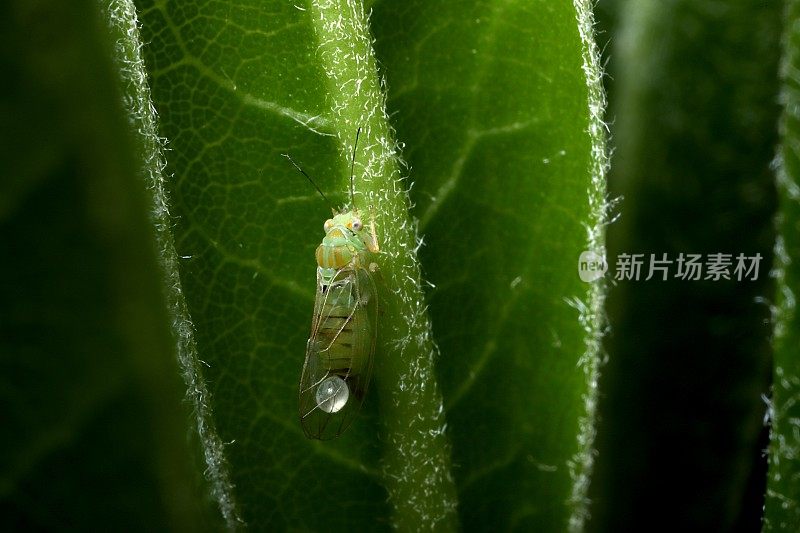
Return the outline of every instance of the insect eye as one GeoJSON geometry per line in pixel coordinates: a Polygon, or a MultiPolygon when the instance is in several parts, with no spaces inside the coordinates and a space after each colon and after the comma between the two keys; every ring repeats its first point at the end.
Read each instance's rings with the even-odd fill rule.
{"type": "Polygon", "coordinates": [[[329,219],[325,221],[324,225],[324,229],[326,232],[330,230],[333,225],[333,220],[331,219],[329,219]]]}
{"type": "Polygon", "coordinates": [[[356,231],[357,231],[361,230],[362,226],[362,222],[358,218],[354,218],[352,222],[352,229],[356,231]]]}

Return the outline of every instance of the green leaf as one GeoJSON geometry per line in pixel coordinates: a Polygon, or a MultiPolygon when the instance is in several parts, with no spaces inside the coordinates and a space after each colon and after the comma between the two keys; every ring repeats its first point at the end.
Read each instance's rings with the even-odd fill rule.
{"type": "MultiPolygon", "coordinates": [[[[508,2],[475,5],[378,2],[372,7],[376,62],[361,3],[324,1],[293,5],[281,2],[181,3],[142,0],[138,4],[154,106],[160,113],[160,134],[167,138],[165,185],[171,200],[180,282],[195,334],[185,346],[184,372],[192,386],[208,387],[196,403],[210,461],[212,487],[231,527],[240,519],[253,526],[279,530],[454,529],[459,521],[467,527],[580,529],[587,512],[586,493],[591,467],[603,285],[581,283],[574,268],[583,249],[603,250],[605,145],[600,115],[604,106],[588,3],[508,2]],[[356,156],[355,205],[375,218],[382,252],[379,256],[381,307],[375,386],[359,419],[339,440],[321,443],[304,439],[297,418],[296,389],[312,311],[315,282],[314,252],[329,208],[281,154],[289,153],[336,204],[346,203],[354,136],[358,127],[364,128],[356,156]],[[388,79],[388,107],[386,111],[376,63],[388,79]],[[425,273],[436,287],[424,295],[417,250],[425,273]],[[409,170],[399,160],[395,139],[404,143],[409,170]],[[420,248],[414,217],[418,217],[426,244],[420,248]]],[[[171,258],[170,242],[162,241],[162,254],[171,258]]]]}
{"type": "Polygon", "coordinates": [[[3,436],[0,447],[0,528],[7,530],[197,530],[201,525],[202,510],[185,435],[186,412],[180,407],[181,391],[162,294],[144,191],[124,121],[107,42],[93,1],[60,2],[23,0],[3,3],[0,9],[0,62],[4,76],[2,96],[4,134],[0,149],[5,174],[0,183],[0,410],[3,414],[3,436]]]}
{"type": "Polygon", "coordinates": [[[778,158],[777,177],[779,209],[776,221],[778,234],[775,250],[777,293],[773,343],[774,361],[771,416],[772,420],[769,453],[769,470],[764,525],[764,531],[790,531],[800,529],[800,486],[797,481],[800,468],[800,437],[797,432],[797,421],[800,416],[800,406],[797,401],[800,390],[800,313],[796,312],[797,296],[800,292],[800,154],[797,149],[800,136],[800,70],[800,26],[796,25],[800,17],[800,2],[790,0],[786,5],[782,73],[782,94],[781,145],[778,158]]]}
{"type": "Polygon", "coordinates": [[[674,262],[682,254],[762,254],[757,281],[693,281],[677,279],[645,281],[647,261],[639,281],[620,282],[609,294],[609,362],[601,382],[603,430],[598,441],[598,460],[592,495],[598,502],[592,513],[598,531],[651,530],[656,516],[661,530],[753,530],[759,527],[764,478],[764,395],[768,392],[770,357],[770,302],[774,300],[770,272],[774,234],[771,218],[776,205],[771,167],[777,135],[776,79],[780,25],[780,2],[744,2],[632,0],[617,2],[621,15],[611,62],[613,135],[617,146],[609,184],[611,194],[624,196],[621,221],[609,227],[609,256],[612,263],[620,253],[666,255],[674,262]]]}
{"type": "Polygon", "coordinates": [[[461,523],[478,530],[507,529],[555,531],[580,528],[586,511],[585,491],[590,471],[599,336],[602,325],[602,286],[583,283],[576,274],[577,259],[583,250],[604,251],[600,223],[604,218],[604,130],[599,116],[604,106],[588,4],[537,2],[440,3],[418,2],[376,4],[373,19],[377,54],[386,71],[390,112],[409,163],[415,209],[425,241],[420,253],[424,270],[435,287],[429,291],[431,317],[441,353],[438,366],[452,444],[461,523]]]}

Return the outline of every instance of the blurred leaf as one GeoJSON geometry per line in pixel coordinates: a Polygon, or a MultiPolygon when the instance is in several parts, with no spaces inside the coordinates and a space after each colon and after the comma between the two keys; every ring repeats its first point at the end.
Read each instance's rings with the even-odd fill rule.
{"type": "Polygon", "coordinates": [[[204,361],[219,437],[225,443],[234,499],[246,524],[273,529],[366,530],[413,523],[405,515],[416,512],[421,524],[449,528],[447,477],[455,477],[461,523],[466,527],[512,529],[579,527],[586,513],[585,492],[591,467],[602,284],[582,284],[576,273],[577,256],[589,246],[602,252],[604,141],[599,117],[603,104],[595,56],[590,53],[591,18],[585,1],[557,6],[548,2],[485,2],[466,8],[460,3],[376,2],[372,21],[377,58],[388,79],[389,111],[411,166],[412,196],[427,244],[421,252],[424,271],[438,287],[429,294],[435,339],[441,348],[438,368],[454,456],[452,475],[441,447],[400,449],[406,420],[411,434],[420,432],[419,417],[441,446],[441,421],[430,413],[440,398],[430,364],[428,320],[417,287],[412,221],[402,211],[403,192],[377,195],[396,184],[371,168],[390,140],[383,116],[373,114],[377,84],[366,34],[346,32],[360,23],[351,3],[335,16],[336,3],[287,4],[279,2],[176,3],[142,0],[139,5],[154,102],[168,146],[169,185],[183,288],[196,332],[197,356],[204,361]],[[387,297],[376,388],[357,423],[337,442],[306,441],[297,422],[296,390],[314,296],[314,253],[329,208],[280,154],[289,152],[338,205],[346,201],[351,141],[363,118],[366,135],[357,155],[356,201],[374,209],[386,254],[380,258],[387,297]],[[418,347],[402,358],[388,356],[409,343],[418,347]],[[411,288],[402,285],[401,272],[411,272],[411,288]],[[337,62],[349,44],[353,54],[337,62]],[[414,337],[394,336],[405,327],[414,337]],[[422,401],[402,403],[416,393],[422,401]]]}
{"type": "Polygon", "coordinates": [[[0,149],[5,174],[0,183],[0,383],[0,410],[3,414],[3,438],[0,447],[0,529],[41,530],[197,530],[202,506],[191,470],[180,391],[142,187],[118,100],[118,93],[94,1],[65,2],[27,1],[4,2],[0,10],[0,62],[4,75],[1,104],[4,128],[0,149]]]}
{"type": "Polygon", "coordinates": [[[769,305],[774,291],[769,276],[774,235],[771,218],[775,208],[774,186],[770,168],[776,137],[777,106],[776,101],[777,46],[780,33],[780,2],[746,2],[630,0],[619,4],[622,14],[610,71],[615,80],[612,106],[617,148],[609,186],[613,195],[623,195],[620,223],[609,226],[609,256],[612,263],[620,253],[667,254],[674,262],[680,253],[762,254],[758,281],[685,281],[680,279],[621,282],[609,295],[609,365],[604,375],[597,475],[593,484],[593,527],[602,532],[652,529],[654,517],[660,517],[659,527],[669,530],[753,530],[759,527],[764,482],[763,421],[769,376],[769,305]]]}
{"type": "Polygon", "coordinates": [[[775,253],[777,278],[776,315],[773,343],[774,349],[774,376],[772,394],[772,428],[769,453],[770,468],[767,489],[764,531],[791,531],[800,529],[800,436],[797,430],[797,422],[800,418],[800,404],[797,399],[800,391],[800,315],[797,311],[797,299],[800,292],[800,151],[800,27],[797,23],[800,18],[800,2],[792,0],[786,3],[782,77],[782,96],[783,112],[781,126],[781,144],[777,174],[779,209],[777,220],[778,238],[775,253]]]}

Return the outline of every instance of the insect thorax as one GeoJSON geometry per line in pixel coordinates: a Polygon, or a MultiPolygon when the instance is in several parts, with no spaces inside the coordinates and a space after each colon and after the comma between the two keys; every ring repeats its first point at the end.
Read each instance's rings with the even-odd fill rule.
{"type": "Polygon", "coordinates": [[[360,234],[360,229],[354,230],[349,218],[344,218],[344,215],[338,215],[326,223],[326,234],[316,251],[316,258],[318,266],[323,269],[339,269],[347,267],[357,268],[368,259],[364,255],[368,253],[368,247],[360,234]]]}

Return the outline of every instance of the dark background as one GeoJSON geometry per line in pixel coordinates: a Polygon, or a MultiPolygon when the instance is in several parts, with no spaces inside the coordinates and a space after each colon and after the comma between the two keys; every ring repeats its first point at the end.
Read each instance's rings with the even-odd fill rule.
{"type": "Polygon", "coordinates": [[[609,358],[602,377],[597,470],[592,484],[593,528],[599,531],[645,531],[656,525],[666,531],[760,531],[765,482],[768,428],[763,425],[771,377],[769,304],[774,300],[773,281],[768,275],[772,261],[776,199],[772,165],[778,141],[778,70],[783,6],[778,2],[629,2],[602,0],[597,7],[599,38],[607,63],[608,114],[615,151],[608,183],[611,198],[621,197],[618,221],[608,227],[609,258],[622,253],[668,254],[673,260],[680,253],[760,253],[764,257],[757,282],[638,281],[620,282],[610,290],[608,305],[610,332],[605,342],[609,358]]]}

